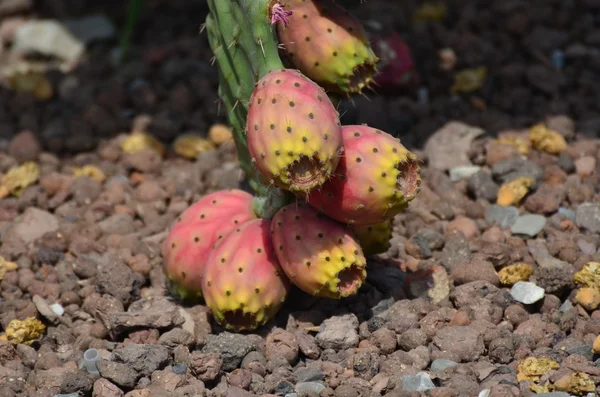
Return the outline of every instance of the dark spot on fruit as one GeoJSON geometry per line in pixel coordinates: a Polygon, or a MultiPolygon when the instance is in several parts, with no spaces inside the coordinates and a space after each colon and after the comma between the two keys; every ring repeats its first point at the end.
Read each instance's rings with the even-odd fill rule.
{"type": "Polygon", "coordinates": [[[195,242],[199,242],[199,237],[195,237],[194,240],[195,242]]]}
{"type": "Polygon", "coordinates": [[[397,149],[395,148],[393,148],[392,151],[393,153],[397,153],[397,149]]]}
{"type": "Polygon", "coordinates": [[[303,137],[302,140],[303,142],[307,142],[307,137],[303,137]]]}
{"type": "Polygon", "coordinates": [[[222,258],[221,259],[221,263],[225,263],[226,259],[224,257],[222,258]]]}
{"type": "Polygon", "coordinates": [[[256,294],[260,293],[260,289],[259,288],[255,288],[255,292],[256,294]]]}
{"type": "Polygon", "coordinates": [[[171,244],[171,248],[175,248],[176,244],[174,242],[171,244]]]}
{"type": "Polygon", "coordinates": [[[186,272],[181,272],[181,275],[184,280],[187,276],[186,272]]]}
{"type": "Polygon", "coordinates": [[[272,99],[272,104],[276,104],[277,103],[277,99],[275,98],[272,99]]]}
{"type": "Polygon", "coordinates": [[[330,28],[329,28],[326,30],[330,33],[332,33],[332,29],[330,28]]]}
{"type": "Polygon", "coordinates": [[[263,160],[266,156],[267,155],[263,152],[260,153],[261,158],[263,158],[263,160]]]}
{"type": "Polygon", "coordinates": [[[262,102],[262,98],[258,98],[257,100],[257,104],[261,104],[262,102]]]}
{"type": "Polygon", "coordinates": [[[296,82],[294,84],[295,87],[300,87],[300,83],[296,82]]]}
{"type": "Polygon", "coordinates": [[[356,160],[357,163],[360,163],[362,161],[360,157],[357,157],[356,160]]]}
{"type": "Polygon", "coordinates": [[[301,236],[300,235],[296,235],[295,238],[296,240],[300,240],[301,238],[301,236]]]}
{"type": "Polygon", "coordinates": [[[387,175],[387,173],[386,172],[382,172],[381,176],[384,177],[388,176],[387,175]]]}
{"type": "Polygon", "coordinates": [[[281,82],[280,78],[279,80],[278,78],[276,81],[276,84],[280,84],[281,82]]]}
{"type": "Polygon", "coordinates": [[[369,226],[368,229],[369,233],[370,232],[373,230],[371,226],[369,226]]]}
{"type": "Polygon", "coordinates": [[[231,296],[231,291],[227,290],[226,293],[227,296],[231,296]]]}
{"type": "Polygon", "coordinates": [[[352,27],[348,27],[347,29],[349,32],[353,32],[354,29],[352,27]]]}
{"type": "Polygon", "coordinates": [[[317,67],[321,64],[317,61],[317,62],[314,63],[314,66],[317,67]]]}
{"type": "Polygon", "coordinates": [[[341,257],[340,260],[343,262],[345,262],[345,257],[341,257]]]}
{"type": "Polygon", "coordinates": [[[262,249],[260,248],[258,248],[257,251],[257,253],[262,253],[262,249]]]}
{"type": "Polygon", "coordinates": [[[358,255],[359,253],[359,251],[358,250],[354,250],[354,255],[358,255]]]}
{"type": "Polygon", "coordinates": [[[257,124],[255,124],[254,127],[255,130],[258,130],[259,129],[259,125],[257,124]]]}
{"type": "Polygon", "coordinates": [[[310,41],[310,37],[308,35],[305,39],[307,42],[310,41]]]}
{"type": "Polygon", "coordinates": [[[339,54],[335,51],[333,53],[334,58],[335,57],[339,54]]]}
{"type": "Polygon", "coordinates": [[[314,114],[313,113],[309,113],[309,115],[308,115],[310,119],[314,119],[314,114]]]}
{"type": "Polygon", "coordinates": [[[287,127],[287,129],[286,129],[288,133],[291,133],[292,132],[292,128],[291,127],[287,127]]]}
{"type": "Polygon", "coordinates": [[[290,107],[294,107],[295,105],[296,104],[292,101],[289,102],[290,107]]]}
{"type": "Polygon", "coordinates": [[[319,101],[322,101],[322,96],[318,95],[317,98],[319,101]]]}
{"type": "Polygon", "coordinates": [[[309,261],[307,261],[306,264],[307,267],[311,266],[311,262],[309,261]]]}
{"type": "Polygon", "coordinates": [[[300,218],[299,214],[298,216],[297,214],[295,217],[295,220],[299,220],[300,218]]]}
{"type": "Polygon", "coordinates": [[[213,199],[212,204],[216,204],[217,202],[217,200],[214,200],[213,199]]]}
{"type": "Polygon", "coordinates": [[[275,153],[277,156],[280,155],[280,151],[278,150],[276,150],[275,153]]]}
{"type": "Polygon", "coordinates": [[[376,153],[378,153],[378,149],[377,148],[373,148],[373,152],[376,153]]]}
{"type": "Polygon", "coordinates": [[[328,135],[327,134],[323,134],[323,139],[326,140],[328,139],[328,135]]]}
{"type": "Polygon", "coordinates": [[[201,214],[200,218],[203,219],[205,218],[205,214],[201,214]]]}
{"type": "Polygon", "coordinates": [[[318,237],[321,238],[325,237],[324,236],[324,234],[322,233],[318,233],[318,237]]]}
{"type": "Polygon", "coordinates": [[[289,156],[293,156],[294,155],[293,151],[289,151],[288,154],[289,156]]]}
{"type": "Polygon", "coordinates": [[[271,131],[272,130],[276,129],[275,128],[275,124],[270,124],[271,131]]]}
{"type": "Polygon", "coordinates": [[[283,245],[280,245],[279,248],[280,251],[283,251],[283,245]]]}
{"type": "Polygon", "coordinates": [[[238,270],[239,273],[242,273],[243,272],[243,268],[241,267],[239,267],[238,270]]]}
{"type": "Polygon", "coordinates": [[[211,281],[207,281],[207,285],[209,288],[212,284],[211,281]]]}
{"type": "MultiPolygon", "coordinates": [[[[235,232],[239,232],[242,230],[239,228],[235,230],[237,231],[235,232]]],[[[221,237],[223,236],[219,236],[219,240],[221,237]]]]}
{"type": "Polygon", "coordinates": [[[325,257],[325,260],[329,262],[330,261],[330,257],[325,257]]]}
{"type": "Polygon", "coordinates": [[[355,53],[354,52],[353,57],[358,57],[358,55],[359,54],[355,53]]]}
{"type": "Polygon", "coordinates": [[[359,137],[360,135],[360,133],[359,132],[355,132],[354,135],[355,137],[359,137]]]}
{"type": "Polygon", "coordinates": [[[280,221],[278,221],[277,224],[280,228],[282,226],[282,222],[280,221]]]}
{"type": "Polygon", "coordinates": [[[234,221],[234,224],[238,224],[239,222],[236,218],[234,221]]]}
{"type": "Polygon", "coordinates": [[[370,191],[368,192],[373,192],[374,190],[374,189],[371,185],[368,190],[370,191]]]}

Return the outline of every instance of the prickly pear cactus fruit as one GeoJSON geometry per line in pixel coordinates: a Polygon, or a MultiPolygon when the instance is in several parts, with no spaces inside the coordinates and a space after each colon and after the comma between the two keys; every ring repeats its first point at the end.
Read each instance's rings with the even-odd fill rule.
{"type": "Polygon", "coordinates": [[[382,223],[371,225],[353,225],[349,228],[354,231],[366,257],[387,252],[391,245],[390,240],[392,236],[392,225],[390,220],[382,223]]]}
{"type": "Polygon", "coordinates": [[[270,235],[270,220],[258,219],[242,224],[216,245],[209,258],[203,276],[203,291],[205,300],[217,322],[227,329],[235,331],[249,331],[262,326],[276,314],[284,302],[290,288],[290,284],[278,263],[270,235]]]}
{"type": "Polygon", "coordinates": [[[205,196],[185,210],[171,228],[162,248],[165,273],[169,281],[169,288],[173,294],[183,299],[197,299],[202,295],[201,284],[202,274],[209,254],[214,244],[226,236],[241,224],[256,218],[252,208],[252,202],[253,196],[241,190],[234,189],[227,191],[220,191],[205,196]]]}
{"type": "Polygon", "coordinates": [[[352,232],[342,225],[318,213],[308,205],[297,203],[292,203],[280,209],[271,221],[271,230],[273,242],[280,265],[292,283],[305,292],[314,296],[338,299],[356,294],[366,278],[366,260],[359,244],[355,239],[352,232]]]}
{"type": "Polygon", "coordinates": [[[315,208],[343,223],[365,225],[381,223],[392,218],[407,207],[409,202],[415,198],[420,189],[420,170],[417,157],[390,135],[384,132],[365,125],[343,126],[344,154],[340,161],[334,177],[319,189],[312,192],[307,201],[315,208]]]}
{"type": "Polygon", "coordinates": [[[341,6],[332,0],[281,0],[288,10],[292,12],[287,26],[283,23],[277,23],[278,36],[283,52],[293,65],[310,78],[329,90],[345,94],[359,93],[373,81],[378,59],[370,45],[364,29],[355,17],[350,14],[341,6]]]}
{"type": "Polygon", "coordinates": [[[342,132],[338,113],[323,89],[296,70],[283,69],[267,73],[258,83],[250,99],[246,128],[248,147],[253,163],[268,182],[290,191],[307,193],[325,183],[336,169],[342,149],[342,132]]]}

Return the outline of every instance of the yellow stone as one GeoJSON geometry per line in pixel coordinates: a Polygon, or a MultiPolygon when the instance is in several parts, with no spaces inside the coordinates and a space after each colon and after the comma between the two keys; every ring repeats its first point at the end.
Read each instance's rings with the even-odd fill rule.
{"type": "Polygon", "coordinates": [[[538,381],[540,378],[542,376],[554,369],[558,369],[560,366],[556,361],[546,358],[542,358],[528,357],[519,363],[518,366],[517,380],[520,381],[524,380],[533,381],[538,381]]]}
{"type": "Polygon", "coordinates": [[[496,140],[498,144],[503,144],[510,145],[516,148],[520,154],[525,155],[529,153],[531,145],[529,141],[523,138],[515,136],[502,136],[496,140]]]}
{"type": "Polygon", "coordinates": [[[589,311],[593,311],[600,306],[600,290],[595,288],[585,287],[578,290],[576,294],[575,299],[582,307],[589,311]]]}
{"type": "Polygon", "coordinates": [[[582,269],[574,274],[574,278],[575,282],[584,286],[600,290],[600,263],[596,262],[589,262],[584,265],[582,269]]]}
{"type": "Polygon", "coordinates": [[[127,154],[132,154],[140,151],[147,150],[151,150],[162,156],[160,157],[164,156],[166,150],[164,145],[157,139],[153,136],[144,132],[139,133],[134,133],[132,134],[121,142],[120,146],[123,152],[127,154]]]}
{"type": "Polygon", "coordinates": [[[3,280],[3,279],[7,272],[13,271],[17,269],[18,265],[16,263],[8,261],[3,257],[0,256],[0,281],[3,280]]]}
{"type": "Polygon", "coordinates": [[[13,75],[6,77],[10,87],[17,92],[22,93],[31,93],[38,99],[44,101],[50,99],[54,93],[53,87],[47,77],[42,73],[33,71],[23,73],[19,72],[13,75]]]}
{"type": "Polygon", "coordinates": [[[487,76],[487,68],[483,66],[480,67],[463,70],[457,73],[455,76],[454,82],[451,88],[451,93],[455,94],[460,92],[465,93],[476,91],[482,87],[487,76]]]}
{"type": "Polygon", "coordinates": [[[425,2],[414,11],[413,18],[415,21],[422,22],[428,21],[437,22],[444,20],[446,13],[446,5],[442,2],[425,2]]]}
{"type": "Polygon", "coordinates": [[[190,159],[196,159],[198,155],[206,151],[215,150],[215,146],[212,142],[197,135],[191,134],[187,134],[181,136],[176,139],[173,145],[173,148],[176,153],[181,156],[190,159]]]}
{"type": "Polygon", "coordinates": [[[106,179],[106,175],[104,173],[99,167],[92,165],[86,165],[82,167],[74,167],[73,172],[74,177],[85,176],[89,177],[101,183],[106,179]]]}
{"type": "Polygon", "coordinates": [[[228,142],[233,141],[233,134],[231,129],[229,126],[222,124],[215,124],[209,128],[209,137],[213,144],[217,146],[221,146],[223,144],[228,142]]]}
{"type": "Polygon", "coordinates": [[[574,373],[565,375],[559,379],[554,383],[556,390],[563,391],[574,394],[581,395],[594,392],[596,388],[593,378],[589,374],[582,372],[576,372],[574,373]]]}
{"type": "Polygon", "coordinates": [[[27,162],[19,166],[13,167],[5,174],[0,185],[0,198],[4,198],[11,194],[18,197],[25,188],[33,184],[38,180],[40,172],[38,166],[33,162],[27,162]]]}
{"type": "Polygon", "coordinates": [[[45,325],[39,320],[34,317],[30,317],[22,321],[16,319],[11,321],[6,329],[6,334],[7,340],[15,344],[23,344],[30,345],[41,338],[41,337],[45,331],[45,325]]]}
{"type": "Polygon", "coordinates": [[[499,279],[502,284],[507,285],[511,285],[515,284],[520,281],[527,281],[533,272],[533,268],[530,264],[524,263],[517,263],[505,267],[501,269],[498,273],[499,279]]]}
{"type": "Polygon", "coordinates": [[[598,335],[595,339],[593,343],[593,352],[596,354],[600,354],[600,335],[598,335]]]}
{"type": "Polygon", "coordinates": [[[529,138],[534,148],[539,151],[551,154],[559,154],[567,149],[567,143],[564,137],[559,133],[546,127],[544,124],[538,124],[530,128],[529,138]]]}
{"type": "Polygon", "coordinates": [[[500,186],[498,193],[497,204],[503,206],[509,206],[516,205],[526,196],[529,191],[529,188],[533,185],[534,181],[532,178],[526,177],[520,177],[512,181],[507,182],[500,186]]]}

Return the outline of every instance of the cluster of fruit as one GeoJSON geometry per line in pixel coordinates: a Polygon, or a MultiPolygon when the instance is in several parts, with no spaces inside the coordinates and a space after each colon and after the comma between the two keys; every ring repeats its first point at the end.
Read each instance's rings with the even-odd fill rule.
{"type": "MultiPolygon", "coordinates": [[[[257,83],[248,104],[245,135],[252,162],[265,185],[287,191],[294,199],[269,216],[256,210],[257,198],[240,190],[220,191],[203,197],[184,212],[171,229],[163,247],[165,269],[173,292],[183,298],[203,298],[220,324],[229,329],[239,331],[255,329],[270,320],[283,304],[292,285],[313,296],[339,299],[356,294],[366,278],[366,256],[387,251],[391,234],[391,219],[408,205],[419,192],[420,182],[418,159],[391,135],[365,125],[342,125],[335,107],[321,85],[343,86],[345,91],[360,90],[369,83],[370,54],[361,40],[355,41],[349,21],[338,36],[350,43],[336,43],[341,64],[322,63],[325,73],[315,75],[315,60],[312,64],[298,54],[288,53],[295,60],[297,69],[282,69],[269,71],[257,83]],[[347,70],[349,61],[358,76],[345,76],[335,70],[347,70]]],[[[306,29],[329,25],[331,20],[302,18],[311,10],[305,7],[297,16],[297,21],[312,20],[306,29]]],[[[287,21],[291,32],[301,31],[302,22],[287,21]]],[[[279,31],[280,41],[286,30],[283,26],[279,31]]],[[[306,36],[305,42],[321,38],[306,36]]],[[[298,48],[304,53],[315,55],[307,49],[298,48]]],[[[301,4],[314,5],[314,1],[306,1],[301,4]]]]}

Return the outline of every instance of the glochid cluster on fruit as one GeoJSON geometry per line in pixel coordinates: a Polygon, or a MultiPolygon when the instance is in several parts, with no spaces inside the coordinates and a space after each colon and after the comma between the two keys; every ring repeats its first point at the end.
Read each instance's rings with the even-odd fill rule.
{"type": "Polygon", "coordinates": [[[325,90],[348,95],[360,92],[370,84],[376,71],[377,60],[359,23],[332,0],[210,0],[211,13],[207,20],[209,40],[218,62],[221,79],[220,91],[233,127],[240,161],[255,195],[236,189],[212,193],[193,203],[174,223],[163,246],[164,268],[172,293],[183,299],[204,300],[218,323],[229,330],[244,331],[256,329],[272,319],[284,303],[292,286],[316,297],[340,299],[356,294],[366,280],[368,256],[384,252],[390,247],[392,219],[409,205],[420,190],[419,160],[390,134],[365,125],[342,125],[336,108],[325,90]],[[254,39],[240,38],[245,29],[255,33],[254,39]],[[284,66],[279,57],[281,51],[287,62],[284,66]],[[229,37],[234,43],[223,42],[229,37]],[[272,32],[274,40],[265,34],[272,32]],[[262,60],[248,61],[261,56],[262,60]]]}

